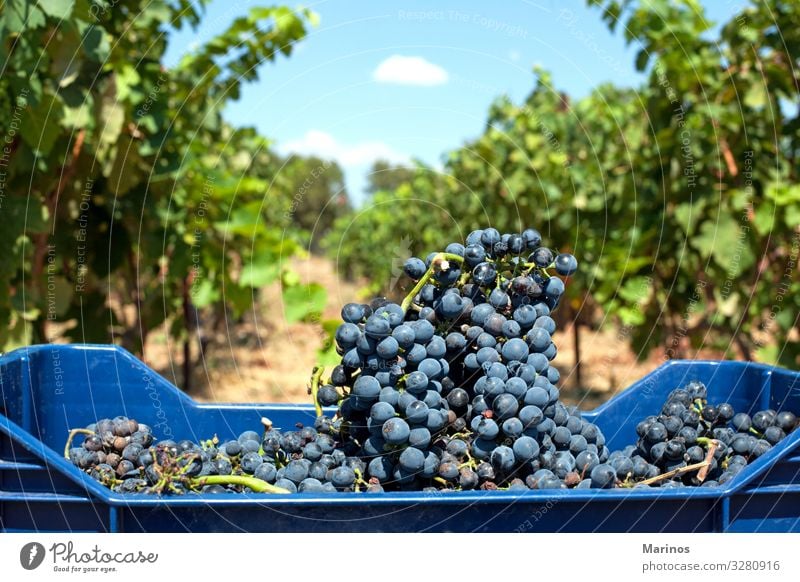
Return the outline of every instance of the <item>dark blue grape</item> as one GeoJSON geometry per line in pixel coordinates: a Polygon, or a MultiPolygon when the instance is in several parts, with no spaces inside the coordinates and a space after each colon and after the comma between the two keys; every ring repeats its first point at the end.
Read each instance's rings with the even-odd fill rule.
{"type": "Polygon", "coordinates": [[[503,445],[497,447],[491,452],[490,457],[491,464],[497,471],[506,472],[510,471],[514,466],[516,458],[513,449],[507,446],[503,445]]]}
{"type": "Polygon", "coordinates": [[[465,264],[470,267],[474,267],[485,261],[486,255],[484,247],[480,244],[474,244],[466,246],[464,253],[465,264]]]}
{"type": "Polygon", "coordinates": [[[488,248],[493,248],[495,244],[501,241],[501,236],[497,229],[489,227],[491,228],[483,229],[480,240],[483,245],[488,248]]]}
{"type": "Polygon", "coordinates": [[[332,469],[330,481],[334,484],[333,485],[340,489],[350,487],[356,481],[356,475],[352,468],[345,466],[340,466],[332,469]]]}
{"type": "Polygon", "coordinates": [[[371,311],[368,306],[362,304],[348,303],[342,308],[341,315],[343,321],[350,323],[360,323],[371,311]]]}
{"type": "Polygon", "coordinates": [[[777,426],[787,434],[793,430],[794,430],[797,425],[797,418],[795,414],[789,411],[781,411],[776,417],[775,422],[777,426]]]}
{"type": "Polygon", "coordinates": [[[504,435],[511,438],[516,438],[522,435],[524,428],[522,421],[516,417],[506,419],[502,424],[501,429],[504,435]]]}
{"type": "Polygon", "coordinates": [[[512,395],[504,392],[495,398],[492,404],[492,408],[499,420],[505,420],[515,416],[519,408],[517,398],[512,395]]]}
{"type": "Polygon", "coordinates": [[[526,334],[525,339],[530,349],[536,352],[542,352],[551,345],[551,335],[547,330],[541,327],[534,327],[526,334]]]}
{"type": "Polygon", "coordinates": [[[514,338],[509,340],[502,346],[502,352],[503,358],[507,361],[522,361],[526,359],[529,353],[528,345],[522,339],[514,338]]]}
{"type": "Polygon", "coordinates": [[[411,430],[407,422],[400,418],[395,417],[386,421],[383,426],[382,431],[383,436],[387,443],[395,445],[405,444],[408,440],[411,430]]]}
{"type": "Polygon", "coordinates": [[[415,342],[421,344],[425,344],[435,335],[435,328],[430,322],[424,319],[421,319],[413,322],[412,327],[415,334],[415,342]]]}
{"type": "Polygon", "coordinates": [[[415,333],[413,328],[409,325],[405,324],[400,324],[392,330],[392,336],[397,342],[400,347],[404,349],[408,349],[414,345],[415,341],[415,333]]]}
{"type": "Polygon", "coordinates": [[[414,447],[409,446],[403,450],[398,460],[399,466],[409,472],[414,473],[419,472],[423,468],[425,461],[425,454],[420,450],[414,447]]]}
{"type": "Polygon", "coordinates": [[[524,330],[529,329],[535,322],[538,316],[535,308],[530,305],[521,305],[514,310],[513,314],[513,318],[520,326],[524,330]]]}
{"type": "Polygon", "coordinates": [[[341,349],[346,351],[355,347],[361,335],[361,332],[356,324],[350,323],[343,323],[336,329],[335,337],[337,344],[341,349]]]}
{"type": "Polygon", "coordinates": [[[528,250],[535,250],[541,244],[542,238],[539,232],[534,229],[530,228],[524,230],[521,235],[525,243],[528,250]]]}
{"type": "Polygon", "coordinates": [[[356,369],[361,366],[361,356],[356,348],[353,348],[345,353],[342,359],[342,364],[349,368],[356,369]]]}
{"type": "Polygon", "coordinates": [[[480,438],[488,440],[494,439],[498,436],[500,429],[496,422],[492,419],[483,417],[476,417],[477,422],[473,428],[480,438]]]}
{"type": "Polygon", "coordinates": [[[528,389],[524,398],[524,403],[527,405],[532,405],[542,409],[548,406],[550,399],[548,392],[542,388],[534,386],[534,387],[528,389]]]}
{"type": "Polygon", "coordinates": [[[397,356],[399,349],[399,344],[395,338],[390,335],[379,342],[376,347],[376,353],[382,358],[388,360],[397,356]]]}
{"type": "Polygon", "coordinates": [[[370,418],[374,420],[377,423],[382,425],[385,421],[395,417],[395,408],[389,403],[379,401],[372,405],[370,412],[370,418]]]}
{"type": "Polygon", "coordinates": [[[499,288],[495,288],[489,295],[489,303],[496,309],[505,309],[510,303],[510,297],[506,292],[499,288]]]}
{"type": "Polygon", "coordinates": [[[453,293],[447,293],[441,300],[437,312],[445,319],[456,319],[462,314],[464,307],[464,302],[460,296],[453,293]]]}
{"type": "Polygon", "coordinates": [[[539,443],[533,438],[528,436],[522,436],[513,442],[513,451],[516,458],[521,461],[529,461],[537,458],[540,451],[539,443]]]}
{"type": "Polygon", "coordinates": [[[332,406],[338,403],[340,395],[335,386],[327,384],[320,387],[317,392],[317,400],[321,406],[332,406]]]}
{"type": "MultiPolygon", "coordinates": [[[[752,424],[755,429],[763,433],[767,428],[773,424],[774,419],[768,412],[764,411],[759,411],[754,414],[752,418],[752,424]]],[[[706,406],[703,410],[703,412],[710,407],[706,406]]],[[[705,418],[705,415],[702,416],[705,418]]]]}
{"type": "Polygon", "coordinates": [[[404,264],[404,271],[409,277],[415,280],[421,279],[427,270],[425,263],[420,259],[416,257],[410,257],[404,264]]]}
{"type": "Polygon", "coordinates": [[[517,399],[523,399],[528,390],[526,382],[521,377],[512,377],[505,381],[505,392],[513,396],[517,399]]]}
{"type": "Polygon", "coordinates": [[[616,471],[611,465],[605,464],[597,464],[591,471],[590,475],[592,488],[613,488],[616,482],[616,471]]]}
{"type": "Polygon", "coordinates": [[[537,266],[541,268],[547,268],[554,262],[554,254],[549,248],[543,247],[539,247],[530,255],[529,260],[537,266]]]}
{"type": "Polygon", "coordinates": [[[487,362],[499,362],[501,358],[497,350],[492,347],[484,347],[479,349],[476,355],[478,363],[482,365],[487,362]]]}
{"type": "Polygon", "coordinates": [[[484,262],[477,265],[472,271],[473,280],[480,285],[484,286],[493,284],[497,276],[497,272],[495,268],[491,263],[484,262]]]}
{"type": "Polygon", "coordinates": [[[446,355],[447,351],[447,347],[444,339],[438,336],[434,336],[428,343],[426,346],[426,352],[428,357],[435,359],[441,358],[446,355]]]}
{"type": "Polygon", "coordinates": [[[578,270],[578,263],[573,255],[567,253],[563,253],[556,256],[555,261],[555,268],[557,273],[563,276],[571,276],[578,270]]]}

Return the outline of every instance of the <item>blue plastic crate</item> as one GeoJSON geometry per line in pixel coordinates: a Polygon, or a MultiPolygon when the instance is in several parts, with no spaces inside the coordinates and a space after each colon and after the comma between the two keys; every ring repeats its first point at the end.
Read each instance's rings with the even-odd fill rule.
{"type": "MultiPolygon", "coordinates": [[[[84,426],[98,419],[124,414],[151,425],[158,437],[199,440],[217,434],[222,439],[233,438],[245,429],[258,429],[262,415],[270,418],[276,427],[292,427],[297,423],[314,423],[312,406],[279,404],[213,405],[197,403],[126,351],[114,346],[80,345],[46,345],[17,350],[0,358],[0,531],[194,531],[442,531],[627,532],[800,531],[800,430],[794,433],[723,486],[717,488],[532,491],[517,493],[490,491],[423,493],[269,495],[265,494],[160,496],[114,493],[88,477],[62,457],[68,429],[84,426]]],[[[769,407],[800,412],[800,373],[740,362],[670,361],[585,417],[599,424],[613,450],[634,442],[636,421],[657,412],[669,391],[694,379],[707,383],[711,402],[729,401],[737,410],[752,411],[769,407]]]]}

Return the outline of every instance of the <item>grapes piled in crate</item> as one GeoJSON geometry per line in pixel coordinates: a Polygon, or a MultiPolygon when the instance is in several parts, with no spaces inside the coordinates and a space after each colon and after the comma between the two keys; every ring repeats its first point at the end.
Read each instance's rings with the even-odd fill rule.
{"type": "Polygon", "coordinates": [[[582,418],[579,410],[560,402],[558,371],[552,364],[558,352],[552,338],[557,326],[551,315],[564,295],[566,281],[579,268],[575,257],[546,248],[535,228],[503,235],[491,227],[470,233],[463,244],[453,243],[423,259],[412,257],[403,267],[414,286],[399,304],[380,297],[367,304],[345,304],[335,340],[342,361],[327,374],[320,366],[312,372],[310,388],[318,415],[314,426],[276,427],[266,418],[260,431],[248,431],[228,442],[155,441],[151,429],[128,418],[105,419],[73,433],[87,435],[80,447],[67,446],[67,457],[98,480],[118,491],[163,493],[292,492],[351,492],[500,490],[714,486],[728,481],[752,460],[764,454],[798,425],[794,413],[763,410],[750,416],[726,403],[708,403],[705,385],[695,381],[672,391],[658,415],[646,417],[637,426],[638,441],[619,451],[610,451],[600,427],[582,418]]]}

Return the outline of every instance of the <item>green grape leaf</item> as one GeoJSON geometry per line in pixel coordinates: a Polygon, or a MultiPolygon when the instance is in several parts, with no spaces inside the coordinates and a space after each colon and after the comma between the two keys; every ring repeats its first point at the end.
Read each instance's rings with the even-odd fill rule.
{"type": "Polygon", "coordinates": [[[279,278],[281,271],[281,266],[275,261],[263,262],[265,263],[250,262],[243,267],[239,280],[239,285],[245,287],[262,287],[271,283],[279,278]]]}
{"type": "Polygon", "coordinates": [[[327,293],[324,287],[315,283],[307,285],[298,285],[289,287],[283,289],[284,317],[288,323],[295,323],[301,321],[307,321],[319,317],[325,307],[327,300],[327,293]]]}
{"type": "Polygon", "coordinates": [[[728,215],[721,215],[718,221],[708,220],[701,225],[699,233],[690,239],[690,244],[699,251],[705,257],[712,257],[721,268],[726,270],[729,276],[734,277],[739,275],[754,262],[754,256],[749,243],[749,225],[740,223],[728,215]]]}
{"type": "Polygon", "coordinates": [[[22,138],[28,145],[37,150],[43,155],[47,155],[51,150],[61,131],[62,107],[60,100],[47,92],[41,98],[38,104],[26,107],[22,116],[22,138]]]}
{"type": "Polygon", "coordinates": [[[71,15],[75,2],[74,0],[38,0],[37,4],[42,10],[46,14],[55,18],[62,19],[67,19],[71,15]]]}
{"type": "Polygon", "coordinates": [[[194,282],[190,291],[192,302],[197,308],[207,307],[220,299],[220,291],[210,278],[205,278],[194,282]]]}
{"type": "Polygon", "coordinates": [[[338,365],[342,357],[338,354],[335,341],[335,333],[340,323],[338,320],[323,320],[322,325],[325,336],[322,347],[317,350],[316,359],[318,364],[328,367],[338,365]]]}

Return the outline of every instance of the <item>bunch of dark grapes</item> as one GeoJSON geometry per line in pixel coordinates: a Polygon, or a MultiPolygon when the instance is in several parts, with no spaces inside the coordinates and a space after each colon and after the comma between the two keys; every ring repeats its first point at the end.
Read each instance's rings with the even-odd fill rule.
{"type": "Polygon", "coordinates": [[[579,410],[559,402],[559,372],[551,363],[558,353],[552,338],[557,326],[551,315],[566,290],[562,278],[576,273],[578,263],[571,254],[558,254],[544,246],[536,229],[505,235],[490,227],[470,233],[464,244],[452,243],[441,252],[407,260],[403,269],[415,285],[400,304],[378,297],[368,304],[345,304],[335,338],[341,361],[322,383],[323,369],[315,369],[310,387],[320,414],[313,426],[279,430],[266,421],[263,433],[248,431],[225,443],[162,440],[154,444],[150,428],[123,417],[100,421],[83,432],[90,436],[67,454],[74,463],[105,484],[119,491],[223,493],[240,491],[297,492],[506,489],[511,490],[581,488],[714,486],[728,481],[750,461],[764,454],[798,425],[792,412],[761,411],[751,416],[735,412],[729,404],[709,405],[705,386],[696,381],[671,392],[659,415],[648,417],[637,425],[638,443],[611,453],[598,426],[582,418],[579,410]],[[337,408],[332,418],[322,415],[323,406],[337,408]]]}
{"type": "Polygon", "coordinates": [[[370,304],[347,304],[342,311],[343,322],[335,334],[342,361],[331,374],[331,381],[316,392],[320,406],[338,405],[339,437],[348,452],[367,461],[368,476],[386,489],[423,489],[429,487],[453,489],[538,488],[590,485],[586,464],[605,462],[609,456],[601,430],[559,402],[559,371],[550,364],[558,352],[551,338],[557,326],[551,316],[565,290],[563,279],[576,272],[578,263],[571,254],[557,254],[543,245],[540,234],[532,228],[517,234],[502,234],[492,228],[471,232],[464,244],[452,243],[441,252],[407,260],[403,269],[416,284],[402,305],[378,298],[370,304]]]}
{"type": "Polygon", "coordinates": [[[215,437],[197,444],[189,440],[174,441],[170,439],[155,441],[149,427],[125,416],[112,419],[104,419],[83,429],[74,430],[72,434],[84,434],[85,438],[79,447],[67,447],[66,455],[74,464],[105,485],[118,492],[167,493],[224,493],[249,491],[275,493],[354,491],[375,489],[363,478],[366,466],[361,459],[346,456],[331,434],[333,424],[326,419],[319,419],[316,428],[299,425],[293,430],[283,431],[275,428],[265,419],[263,433],[250,430],[241,433],[237,439],[221,442],[215,437]]]}
{"type": "Polygon", "coordinates": [[[635,446],[630,446],[618,454],[612,454],[609,463],[615,471],[617,479],[623,483],[635,483],[674,474],[670,479],[663,479],[661,487],[713,486],[727,482],[749,463],[767,452],[797,426],[797,417],[790,411],[777,412],[771,409],[756,412],[753,416],[743,412],[736,412],[730,403],[713,405],[708,402],[706,385],[695,381],[671,392],[658,415],[648,417],[638,423],[636,430],[639,440],[635,446]],[[707,461],[708,465],[701,480],[692,467],[707,461]]]}

